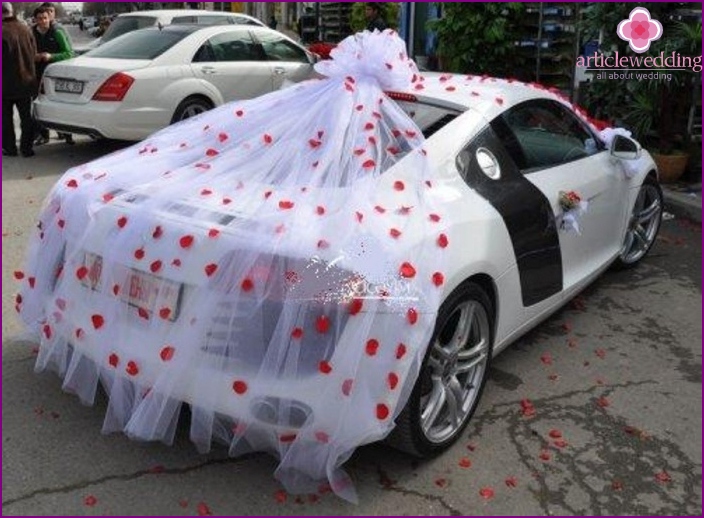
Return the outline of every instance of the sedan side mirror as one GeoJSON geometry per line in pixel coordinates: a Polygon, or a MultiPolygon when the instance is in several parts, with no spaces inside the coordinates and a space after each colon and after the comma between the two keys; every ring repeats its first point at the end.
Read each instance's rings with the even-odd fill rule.
{"type": "Polygon", "coordinates": [[[635,160],[641,157],[642,148],[639,143],[628,137],[621,135],[616,135],[612,142],[610,152],[611,156],[619,159],[628,160],[635,160]]]}

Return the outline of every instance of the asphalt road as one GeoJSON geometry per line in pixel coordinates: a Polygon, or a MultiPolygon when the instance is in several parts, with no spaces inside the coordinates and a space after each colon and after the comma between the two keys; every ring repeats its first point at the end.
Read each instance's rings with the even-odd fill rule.
{"type": "Polygon", "coordinates": [[[100,400],[92,407],[83,407],[76,398],[62,392],[56,375],[33,373],[33,344],[21,340],[21,329],[13,309],[14,283],[12,272],[21,267],[27,237],[44,196],[63,171],[114,149],[121,144],[97,143],[81,137],[75,147],[55,141],[38,149],[35,159],[12,158],[2,161],[3,359],[3,438],[2,515],[193,515],[198,514],[255,515],[550,515],[699,515],[702,508],[701,227],[680,219],[667,219],[651,255],[638,269],[607,273],[567,307],[503,353],[492,366],[490,380],[474,420],[454,448],[434,460],[420,462],[380,444],[360,448],[346,466],[359,491],[360,505],[349,504],[332,495],[287,496],[273,477],[275,461],[263,453],[229,460],[226,450],[216,446],[209,455],[199,455],[188,440],[188,427],[180,426],[175,446],[135,443],[120,435],[100,435],[106,401],[100,400]],[[530,399],[536,415],[525,418],[520,401],[530,399]]]}

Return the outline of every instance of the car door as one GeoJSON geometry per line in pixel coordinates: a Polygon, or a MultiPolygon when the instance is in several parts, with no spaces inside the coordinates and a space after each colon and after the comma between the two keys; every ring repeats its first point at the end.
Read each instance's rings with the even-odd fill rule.
{"type": "Polygon", "coordinates": [[[256,35],[263,48],[265,56],[271,67],[274,79],[274,89],[279,89],[286,80],[293,82],[299,82],[309,78],[313,73],[313,64],[309,56],[304,49],[281,34],[274,31],[259,31],[256,35]]]}
{"type": "Polygon", "coordinates": [[[219,91],[225,102],[236,100],[254,98],[272,91],[274,87],[273,74],[271,68],[265,59],[261,48],[253,39],[250,32],[245,28],[227,31],[213,36],[203,43],[195,54],[191,66],[194,76],[209,83],[219,91]]]}
{"type": "Polygon", "coordinates": [[[503,114],[493,124],[524,177],[542,193],[549,202],[557,230],[562,258],[563,290],[579,287],[618,253],[622,242],[626,210],[628,184],[616,168],[604,146],[589,128],[567,107],[556,101],[541,99],[521,103],[503,114]],[[587,204],[585,212],[573,212],[577,226],[569,226],[569,217],[560,202],[561,194],[573,191],[587,204]]]}

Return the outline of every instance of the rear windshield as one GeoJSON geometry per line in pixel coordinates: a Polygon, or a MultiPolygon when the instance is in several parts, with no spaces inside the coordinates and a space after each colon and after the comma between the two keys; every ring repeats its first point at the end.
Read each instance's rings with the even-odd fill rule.
{"type": "Polygon", "coordinates": [[[426,139],[431,136],[460,115],[459,111],[426,103],[418,102],[401,101],[397,100],[397,103],[416,124],[422,131],[426,139]]]}
{"type": "Polygon", "coordinates": [[[148,30],[135,31],[107,43],[85,54],[85,56],[119,59],[132,59],[147,60],[156,58],[190,34],[190,32],[182,31],[148,30]]]}
{"type": "Polygon", "coordinates": [[[156,21],[156,17],[150,16],[123,16],[114,19],[102,37],[102,42],[106,42],[111,40],[126,33],[139,29],[150,27],[154,25],[156,21]]]}

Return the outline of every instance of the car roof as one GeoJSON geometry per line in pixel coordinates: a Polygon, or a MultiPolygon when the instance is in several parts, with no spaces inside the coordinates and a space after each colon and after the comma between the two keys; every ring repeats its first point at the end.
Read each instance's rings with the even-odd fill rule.
{"type": "Polygon", "coordinates": [[[123,17],[146,16],[155,17],[161,20],[170,20],[177,16],[230,16],[234,18],[243,18],[255,21],[263,24],[261,21],[254,17],[242,13],[223,11],[193,10],[195,9],[166,9],[162,10],[155,10],[135,11],[118,15],[118,18],[123,17]]]}
{"type": "Polygon", "coordinates": [[[480,112],[487,120],[491,120],[506,109],[531,99],[546,99],[555,100],[573,107],[569,101],[556,90],[534,83],[525,83],[511,79],[502,79],[484,76],[431,72],[423,72],[422,77],[407,89],[398,93],[413,96],[420,102],[439,102],[445,106],[463,110],[471,109],[480,112]]]}

